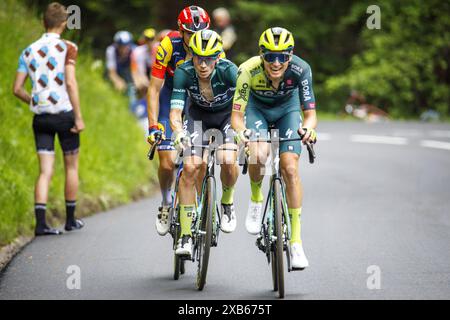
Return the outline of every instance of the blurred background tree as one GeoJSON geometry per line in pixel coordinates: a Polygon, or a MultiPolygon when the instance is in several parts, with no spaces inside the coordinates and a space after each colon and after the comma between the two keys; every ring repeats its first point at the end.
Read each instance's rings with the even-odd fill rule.
{"type": "MultiPolygon", "coordinates": [[[[75,4],[80,6],[82,11],[82,31],[76,33],[76,41],[90,47],[97,57],[103,58],[105,48],[112,42],[112,37],[117,30],[124,29],[131,31],[137,38],[144,28],[151,26],[160,29],[176,29],[176,17],[183,7],[193,4],[201,6],[209,12],[220,6],[227,7],[230,11],[238,35],[238,39],[233,50],[236,54],[234,62],[238,64],[250,57],[258,54],[257,42],[262,31],[271,26],[283,26],[293,31],[296,41],[296,53],[311,64],[314,73],[315,89],[320,110],[336,113],[342,110],[352,88],[364,95],[369,103],[374,104],[398,118],[418,117],[422,111],[432,109],[449,117],[450,93],[450,1],[430,0],[378,0],[376,4],[381,8],[381,29],[369,30],[365,24],[369,16],[366,9],[374,2],[350,0],[313,0],[307,1],[291,0],[267,1],[221,0],[202,0],[191,2],[172,0],[159,1],[153,0],[131,0],[127,1],[113,0],[60,0],[65,5],[75,4]]],[[[37,6],[41,13],[50,0],[22,0],[31,6],[37,6]]]]}

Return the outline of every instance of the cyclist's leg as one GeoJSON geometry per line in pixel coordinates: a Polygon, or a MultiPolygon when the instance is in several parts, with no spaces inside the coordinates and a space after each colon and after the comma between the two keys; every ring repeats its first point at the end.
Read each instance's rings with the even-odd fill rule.
{"type": "Polygon", "coordinates": [[[233,203],[234,187],[238,177],[237,152],[231,150],[238,150],[234,140],[235,133],[231,127],[231,108],[225,110],[217,112],[210,118],[215,119],[208,124],[208,128],[215,128],[217,132],[217,141],[220,141],[221,147],[228,150],[218,151],[218,162],[221,167],[221,172],[220,176],[222,184],[222,196],[221,203],[227,205],[232,205],[233,203]]]}
{"type": "MultiPolygon", "coordinates": [[[[191,227],[196,201],[197,189],[197,181],[202,179],[200,173],[203,160],[202,159],[202,148],[194,147],[186,149],[184,152],[183,165],[183,173],[180,180],[179,187],[180,211],[181,235],[191,235],[191,227]]],[[[191,106],[185,116],[185,120],[183,129],[189,133],[192,145],[199,145],[203,144],[202,136],[203,130],[203,126],[195,106],[191,106]]],[[[202,192],[199,189],[198,192],[202,192]]]]}
{"type": "MultiPolygon", "coordinates": [[[[303,196],[303,189],[299,175],[299,160],[302,148],[301,147],[301,142],[282,142],[280,145],[280,166],[282,175],[286,185],[286,194],[289,213],[291,217],[291,222],[292,232],[291,243],[301,243],[301,222],[300,220],[303,196]]],[[[301,119],[300,111],[293,111],[286,114],[280,119],[277,121],[276,126],[279,130],[280,138],[299,138],[298,129],[302,120],[301,119]]]]}
{"type": "MultiPolygon", "coordinates": [[[[262,183],[264,175],[264,169],[270,149],[268,143],[264,142],[250,142],[249,147],[250,153],[248,170],[251,186],[251,201],[258,203],[262,203],[264,199],[262,192],[262,183]]],[[[268,123],[262,109],[256,101],[250,97],[250,100],[246,110],[246,127],[252,131],[252,135],[251,140],[264,139],[268,139],[268,123]]]]}
{"type": "MultiPolygon", "coordinates": [[[[175,165],[174,160],[176,156],[175,149],[171,141],[164,141],[158,146],[159,162],[158,175],[161,193],[162,195],[162,202],[163,206],[170,206],[172,202],[172,193],[171,191],[174,180],[174,173],[175,165]]],[[[169,118],[171,90],[164,85],[160,93],[160,108],[158,122],[163,125],[165,132],[166,139],[170,140],[172,135],[169,118]]]]}
{"type": "Polygon", "coordinates": [[[184,158],[183,168],[183,172],[180,179],[178,189],[180,208],[180,213],[181,235],[192,235],[191,230],[191,226],[196,205],[196,186],[195,186],[200,170],[202,161],[201,157],[197,156],[188,156],[184,158]]]}

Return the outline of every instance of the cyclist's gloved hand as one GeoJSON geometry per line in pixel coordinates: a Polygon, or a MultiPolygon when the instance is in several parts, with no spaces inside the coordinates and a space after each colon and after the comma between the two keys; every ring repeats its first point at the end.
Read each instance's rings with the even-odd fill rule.
{"type": "Polygon", "coordinates": [[[149,134],[147,138],[148,143],[152,146],[156,143],[161,143],[160,139],[161,140],[164,140],[165,138],[164,131],[163,133],[163,128],[159,125],[154,125],[149,128],[149,134]]]}
{"type": "Polygon", "coordinates": [[[312,128],[300,128],[298,131],[299,134],[302,138],[302,142],[305,143],[307,142],[315,144],[317,141],[317,135],[316,131],[312,128]]]}
{"type": "Polygon", "coordinates": [[[246,130],[239,131],[235,136],[235,142],[238,144],[246,144],[249,142],[249,138],[250,138],[252,133],[250,129],[244,129],[246,130]]]}
{"type": "Polygon", "coordinates": [[[189,134],[185,131],[181,131],[176,134],[175,142],[174,140],[174,146],[178,152],[181,152],[191,145],[190,138],[189,134]]]}

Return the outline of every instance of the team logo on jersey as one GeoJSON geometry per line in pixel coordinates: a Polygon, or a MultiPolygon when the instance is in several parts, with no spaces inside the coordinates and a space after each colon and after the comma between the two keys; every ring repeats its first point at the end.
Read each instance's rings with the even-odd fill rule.
{"type": "Polygon", "coordinates": [[[234,110],[241,111],[242,107],[242,105],[238,104],[234,104],[233,107],[234,110]]]}
{"type": "Polygon", "coordinates": [[[249,87],[248,83],[244,83],[242,86],[242,87],[243,88],[238,91],[239,95],[240,96],[236,99],[239,100],[247,101],[247,92],[249,88],[249,87]]]}
{"type": "Polygon", "coordinates": [[[167,55],[167,52],[161,47],[163,46],[158,46],[156,58],[158,62],[163,63],[167,55]]]}

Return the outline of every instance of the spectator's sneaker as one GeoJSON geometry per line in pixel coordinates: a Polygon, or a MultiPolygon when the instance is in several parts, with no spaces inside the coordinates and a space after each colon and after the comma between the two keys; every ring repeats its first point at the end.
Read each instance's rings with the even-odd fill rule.
{"type": "Polygon", "coordinates": [[[307,259],[303,249],[302,244],[298,243],[294,243],[290,245],[291,253],[291,265],[293,270],[302,270],[308,267],[309,263],[307,259]]]}
{"type": "Polygon", "coordinates": [[[66,231],[70,231],[82,229],[84,226],[85,225],[83,221],[79,219],[75,219],[75,220],[67,222],[66,221],[65,229],[66,231]]]}
{"type": "Polygon", "coordinates": [[[54,235],[59,235],[63,234],[63,232],[57,229],[51,228],[45,225],[46,226],[36,227],[35,232],[35,236],[39,236],[54,235]]]}
{"type": "Polygon", "coordinates": [[[183,235],[178,241],[177,247],[175,251],[176,255],[185,257],[189,259],[191,259],[190,258],[192,254],[192,237],[189,235],[183,235]]]}
{"type": "Polygon", "coordinates": [[[221,222],[221,230],[226,233],[232,233],[236,228],[236,216],[233,204],[222,204],[221,207],[222,211],[221,222]]]}
{"type": "Polygon", "coordinates": [[[165,236],[169,231],[170,227],[169,216],[171,206],[163,206],[159,208],[159,214],[157,215],[156,222],[156,227],[157,231],[160,236],[165,236]]]}
{"type": "Polygon", "coordinates": [[[248,233],[255,235],[259,234],[261,230],[262,219],[261,214],[262,216],[262,201],[261,203],[250,201],[245,223],[248,233]]]}

